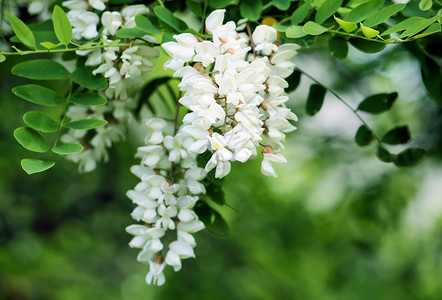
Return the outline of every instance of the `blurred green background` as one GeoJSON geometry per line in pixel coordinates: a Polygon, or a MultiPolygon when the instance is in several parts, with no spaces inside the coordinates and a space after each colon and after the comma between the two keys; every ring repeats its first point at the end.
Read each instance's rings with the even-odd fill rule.
{"type": "Polygon", "coordinates": [[[110,161],[89,174],[79,174],[75,165],[67,161],[57,161],[56,167],[45,173],[27,176],[19,165],[20,159],[29,154],[13,139],[13,129],[23,125],[21,118],[24,112],[36,107],[11,95],[11,87],[27,81],[11,76],[10,68],[18,60],[10,59],[1,65],[0,78],[0,239],[0,299],[109,299],[401,299],[442,299],[442,226],[441,109],[426,97],[420,77],[418,62],[401,47],[392,47],[379,54],[362,54],[351,48],[350,58],[342,62],[334,60],[320,45],[314,50],[302,50],[295,60],[301,68],[337,91],[355,107],[365,97],[373,93],[399,91],[399,99],[391,111],[383,115],[366,118],[380,134],[397,125],[408,124],[414,137],[414,144],[429,149],[429,156],[417,167],[400,169],[376,160],[374,146],[360,148],[353,142],[353,136],[360,124],[344,105],[328,94],[322,111],[312,118],[305,115],[304,108],[310,80],[303,78],[300,86],[291,96],[290,106],[299,115],[298,130],[289,135],[284,154],[290,163],[276,167],[280,177],[276,179],[266,178],[259,173],[259,160],[245,164],[235,163],[231,174],[226,178],[224,187],[229,207],[220,208],[230,227],[230,234],[225,237],[215,236],[205,231],[197,234],[196,259],[185,260],[181,271],[176,273],[167,268],[165,287],[146,286],[144,279],[149,267],[136,262],[137,251],[127,246],[131,238],[123,228],[133,223],[129,215],[134,206],[124,194],[138,182],[128,168],[138,162],[133,156],[142,138],[133,132],[125,143],[117,145],[110,153],[110,161]]]}

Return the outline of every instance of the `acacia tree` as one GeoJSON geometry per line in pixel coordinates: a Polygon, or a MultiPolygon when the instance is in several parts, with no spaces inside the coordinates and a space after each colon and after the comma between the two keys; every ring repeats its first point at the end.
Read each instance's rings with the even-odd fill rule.
{"type": "Polygon", "coordinates": [[[290,93],[298,87],[301,77],[308,77],[312,82],[306,102],[306,113],[311,116],[320,111],[326,94],[330,93],[352,111],[360,121],[360,127],[355,129],[355,142],[362,147],[375,143],[376,155],[381,161],[402,167],[417,164],[426,152],[419,146],[407,147],[397,154],[389,150],[389,145],[407,144],[412,137],[406,125],[397,126],[384,133],[376,133],[360,113],[380,114],[389,110],[398,98],[397,92],[367,95],[355,109],[338,94],[295,64],[297,51],[319,46],[326,39],[330,54],[341,61],[347,57],[349,45],[365,53],[377,53],[390,44],[408,49],[420,62],[422,80],[429,97],[436,102],[441,101],[440,42],[441,18],[441,1],[412,1],[408,3],[394,3],[390,1],[344,0],[306,1],[272,0],[154,1],[142,4],[129,0],[71,0],[51,2],[36,1],[29,4],[28,13],[39,17],[16,15],[12,2],[2,8],[3,35],[10,38],[0,55],[0,62],[11,56],[20,56],[24,60],[12,67],[11,74],[29,79],[29,83],[11,89],[16,96],[40,106],[40,110],[30,111],[23,115],[24,126],[14,130],[15,140],[32,153],[21,161],[22,168],[29,174],[44,172],[55,166],[54,157],[59,154],[78,164],[80,173],[94,170],[98,162],[107,161],[109,148],[117,142],[124,142],[134,120],[143,124],[148,132],[144,143],[135,153],[142,161],[131,169],[141,182],[126,194],[136,206],[131,216],[139,223],[127,227],[126,231],[134,236],[129,246],[140,249],[137,260],[150,265],[146,283],[161,285],[165,283],[164,268],[169,265],[176,271],[181,270],[181,259],[193,257],[196,244],[193,234],[205,228],[217,234],[223,234],[228,226],[213,204],[225,205],[222,187],[224,178],[231,170],[232,162],[258,158],[262,160],[261,171],[266,176],[277,177],[272,163],[285,163],[283,143],[287,134],[295,129],[296,116],[286,105],[290,93]],[[62,94],[42,84],[44,80],[57,81],[65,87],[62,94]],[[28,19],[43,19],[28,26],[28,19]],[[161,100],[160,104],[154,102],[155,97],[161,100]]]}

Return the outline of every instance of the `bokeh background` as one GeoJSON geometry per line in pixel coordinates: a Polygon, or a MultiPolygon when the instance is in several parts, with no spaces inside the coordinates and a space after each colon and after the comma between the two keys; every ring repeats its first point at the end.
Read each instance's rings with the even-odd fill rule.
{"type": "MultiPolygon", "coordinates": [[[[360,148],[352,141],[359,124],[353,113],[328,93],[323,108],[314,118],[306,116],[304,106],[311,80],[303,76],[300,86],[291,94],[290,107],[299,115],[298,130],[289,135],[284,153],[289,163],[278,167],[278,179],[266,178],[259,173],[260,162],[236,163],[224,186],[228,205],[220,208],[230,227],[230,234],[221,238],[206,231],[197,234],[196,259],[185,260],[181,272],[166,271],[167,283],[162,287],[147,286],[144,279],[149,267],[136,262],[137,250],[127,247],[131,238],[123,228],[133,223],[129,215],[134,206],[124,194],[138,182],[129,171],[130,166],[137,163],[134,154],[143,139],[134,121],[126,142],[117,145],[110,151],[110,161],[89,174],[79,174],[74,163],[61,160],[49,172],[28,176],[20,168],[20,159],[29,154],[13,139],[13,129],[23,125],[21,117],[25,112],[36,107],[12,95],[11,88],[26,81],[10,75],[10,68],[18,60],[9,58],[0,69],[0,299],[37,299],[47,300],[108,299],[346,299],[442,299],[442,177],[441,152],[442,112],[439,106],[427,98],[421,79],[418,61],[402,47],[390,47],[379,54],[363,54],[352,48],[346,61],[335,61],[320,41],[316,48],[302,50],[295,60],[300,68],[335,90],[354,107],[366,96],[380,92],[399,92],[399,98],[392,110],[380,116],[363,115],[380,135],[394,126],[408,124],[413,135],[412,144],[430,150],[422,164],[411,168],[400,168],[380,162],[375,156],[375,146],[360,148]]],[[[63,88],[63,83],[53,83],[54,88],[63,88]]]]}

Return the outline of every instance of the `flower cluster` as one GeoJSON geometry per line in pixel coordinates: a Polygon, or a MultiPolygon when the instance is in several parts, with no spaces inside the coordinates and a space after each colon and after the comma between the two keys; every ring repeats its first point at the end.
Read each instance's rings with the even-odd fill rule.
{"type": "MultiPolygon", "coordinates": [[[[133,46],[125,48],[111,47],[118,29],[135,27],[135,16],[147,13],[149,9],[144,5],[132,5],[124,7],[121,11],[105,11],[107,0],[70,0],[62,3],[69,9],[67,15],[73,27],[74,38],[78,40],[86,39],[87,40],[97,38],[100,31],[102,42],[111,46],[105,48],[77,51],[78,55],[87,57],[85,65],[95,67],[94,75],[101,74],[108,80],[109,86],[104,92],[104,96],[109,100],[106,107],[91,107],[87,109],[70,106],[67,115],[72,120],[91,118],[107,119],[108,123],[105,128],[98,128],[92,137],[85,131],[77,131],[71,130],[62,138],[66,142],[80,142],[85,145],[87,150],[67,157],[71,160],[78,163],[80,171],[87,172],[95,169],[96,161],[107,160],[107,148],[124,138],[126,125],[130,116],[130,112],[134,105],[134,96],[142,83],[140,75],[150,70],[153,65],[150,59],[158,55],[158,50],[134,41],[133,46]],[[101,25],[102,29],[96,30],[101,25]]],[[[146,35],[144,39],[153,43],[157,43],[153,37],[146,35]]]]}
{"type": "Polygon", "coordinates": [[[205,193],[205,187],[200,181],[206,176],[206,172],[197,166],[196,154],[186,150],[193,141],[190,136],[182,132],[175,134],[167,122],[162,119],[153,118],[146,122],[149,132],[146,141],[147,146],[138,147],[138,155],[141,159],[141,164],[131,168],[132,173],[139,177],[141,181],[133,190],[128,191],[127,195],[137,206],[132,213],[132,217],[137,221],[143,221],[144,225],[131,225],[126,228],[127,232],[135,236],[129,244],[131,247],[143,249],[138,254],[137,261],[149,264],[150,268],[146,278],[147,283],[161,285],[166,281],[163,272],[166,265],[172,266],[175,271],[179,271],[181,267],[181,259],[189,258],[195,256],[193,248],[197,245],[192,234],[203,229],[204,225],[199,219],[193,208],[199,199],[199,194],[205,193]]]}
{"type": "Polygon", "coordinates": [[[295,66],[291,60],[300,46],[294,44],[276,45],[277,33],[273,28],[263,25],[257,27],[251,36],[237,32],[235,22],[223,23],[225,10],[216,10],[206,18],[206,30],[212,36],[212,40],[198,40],[193,34],[185,33],[173,36],[177,42],[166,42],[161,46],[172,57],[164,65],[165,69],[175,70],[174,77],[182,78],[178,86],[182,94],[178,103],[190,111],[185,115],[182,125],[171,132],[170,125],[162,119],[149,119],[146,124],[150,132],[146,139],[146,145],[137,150],[142,163],[130,169],[142,181],[126,195],[137,205],[131,216],[136,220],[144,222],[144,225],[131,225],[125,230],[135,236],[130,243],[131,247],[142,248],[137,260],[151,265],[145,281],[149,284],[161,285],[166,281],[163,272],[166,265],[171,265],[177,272],[181,267],[181,259],[194,256],[195,241],[192,234],[204,228],[193,208],[205,190],[202,180],[212,171],[217,179],[225,176],[231,171],[231,162],[236,161],[244,162],[259,155],[257,148],[262,146],[263,159],[261,169],[264,175],[277,177],[271,162],[287,162],[279,152],[284,149],[283,143],[286,133],[296,129],[288,120],[296,120],[296,116],[284,105],[288,98],[283,89],[289,84],[283,79],[292,73],[295,66]],[[199,168],[196,160],[197,156],[208,152],[210,157],[204,168],[199,168]],[[176,231],[176,235],[170,236],[170,231],[176,231]]]}

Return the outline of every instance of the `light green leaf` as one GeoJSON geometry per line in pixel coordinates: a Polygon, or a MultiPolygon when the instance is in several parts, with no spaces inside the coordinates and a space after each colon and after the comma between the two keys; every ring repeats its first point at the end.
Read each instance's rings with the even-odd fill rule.
{"type": "Polygon", "coordinates": [[[258,21],[261,15],[263,5],[262,4],[262,0],[242,0],[239,7],[241,16],[244,18],[246,18],[251,21],[258,21]]]}
{"type": "Polygon", "coordinates": [[[303,37],[307,35],[302,29],[302,26],[297,25],[293,25],[288,28],[287,29],[285,33],[288,38],[298,38],[303,37]]]}
{"type": "Polygon", "coordinates": [[[319,35],[327,31],[327,28],[321,25],[311,21],[308,21],[302,28],[303,32],[310,35],[319,35]]]}
{"type": "Polygon", "coordinates": [[[161,6],[155,6],[154,11],[155,15],[162,21],[164,22],[173,28],[178,32],[182,31],[184,29],[182,25],[182,22],[174,16],[170,10],[165,7],[161,6]]]}
{"type": "Polygon", "coordinates": [[[61,43],[57,45],[51,42],[47,41],[45,42],[41,42],[40,45],[41,45],[47,49],[50,50],[55,48],[61,45],[61,43]]]}
{"type": "Polygon", "coordinates": [[[278,23],[274,23],[272,26],[273,28],[279,32],[286,32],[286,30],[290,27],[287,25],[283,25],[278,23]]]}
{"type": "Polygon", "coordinates": [[[432,24],[438,20],[439,16],[435,16],[434,18],[422,20],[417,22],[412,25],[407,29],[400,35],[399,34],[399,38],[403,38],[410,37],[422,31],[432,24]]]}
{"type": "Polygon", "coordinates": [[[434,23],[432,24],[420,34],[419,34],[415,36],[414,35],[414,39],[416,39],[424,37],[435,33],[439,33],[441,30],[441,24],[437,23],[434,23]]]}
{"type": "Polygon", "coordinates": [[[347,57],[348,53],[348,45],[347,41],[344,38],[336,36],[332,37],[329,41],[329,46],[331,54],[335,57],[341,60],[345,59],[347,57]]]}
{"type": "Polygon", "coordinates": [[[25,148],[31,151],[37,152],[41,152],[41,153],[49,151],[50,149],[49,145],[47,143],[37,131],[28,127],[19,127],[21,128],[17,128],[14,132],[14,136],[17,141],[25,148]]]}
{"type": "Polygon", "coordinates": [[[274,0],[270,3],[277,8],[282,11],[287,11],[290,6],[291,1],[289,0],[274,0]]]}
{"type": "Polygon", "coordinates": [[[22,159],[21,161],[21,165],[24,171],[29,175],[45,171],[51,168],[55,165],[55,162],[39,160],[35,159],[22,159]]]}
{"type": "Polygon", "coordinates": [[[69,44],[72,40],[72,27],[68,18],[64,10],[57,5],[55,5],[53,12],[53,24],[55,33],[57,38],[63,45],[68,46],[69,44]]]}
{"type": "Polygon", "coordinates": [[[321,24],[334,14],[342,4],[343,0],[326,0],[319,8],[316,13],[315,18],[315,22],[321,24]]]}
{"type": "Polygon", "coordinates": [[[148,34],[154,35],[162,32],[154,26],[148,18],[142,15],[139,15],[135,17],[135,21],[137,28],[138,28],[144,31],[148,34]]]}
{"type": "Polygon", "coordinates": [[[419,6],[420,10],[425,11],[429,10],[429,8],[430,10],[433,4],[432,0],[422,0],[419,2],[419,6]]]}
{"type": "Polygon", "coordinates": [[[83,147],[81,144],[75,143],[65,143],[67,144],[62,144],[55,147],[51,149],[52,151],[53,152],[60,155],[68,155],[82,152],[84,148],[83,147]]]}
{"type": "Polygon", "coordinates": [[[364,26],[371,27],[375,26],[384,22],[397,13],[402,10],[406,7],[406,4],[394,4],[389,6],[385,7],[378,11],[371,14],[364,22],[364,26]]]}
{"type": "Polygon", "coordinates": [[[77,105],[84,106],[96,106],[103,105],[107,103],[107,100],[103,97],[97,94],[93,93],[87,93],[83,94],[80,94],[72,96],[69,100],[71,102],[77,105]]]}
{"type": "Polygon", "coordinates": [[[81,67],[75,70],[71,75],[72,81],[84,87],[94,90],[102,90],[107,88],[108,86],[108,82],[101,74],[93,75],[92,71],[94,70],[94,67],[90,67],[86,66],[85,67],[81,67]]]}
{"type": "Polygon", "coordinates": [[[0,54],[0,63],[5,61],[6,59],[6,57],[5,56],[0,54]]]}
{"type": "Polygon", "coordinates": [[[413,17],[406,19],[391,27],[385,31],[381,34],[382,36],[405,30],[411,26],[419,21],[427,19],[420,17],[413,17]]]}
{"type": "Polygon", "coordinates": [[[349,22],[341,20],[341,19],[334,16],[335,21],[339,24],[342,29],[348,33],[352,32],[353,31],[357,28],[357,24],[353,23],[354,22],[349,22]]]}
{"type": "Polygon", "coordinates": [[[292,25],[296,25],[300,23],[304,20],[308,13],[311,7],[311,0],[307,0],[294,11],[291,16],[291,21],[292,25]]]}
{"type": "Polygon", "coordinates": [[[8,13],[5,13],[6,17],[8,18],[10,22],[14,32],[19,40],[27,47],[32,49],[36,49],[36,44],[34,35],[30,29],[25,23],[15,16],[8,13]]]}
{"type": "Polygon", "coordinates": [[[44,132],[46,133],[55,132],[59,129],[59,124],[47,115],[44,113],[36,111],[30,111],[32,112],[27,112],[23,117],[24,122],[29,126],[34,129],[38,131],[44,132]]]}
{"type": "Polygon", "coordinates": [[[60,105],[65,100],[50,89],[39,85],[32,84],[28,84],[19,86],[13,88],[12,91],[15,95],[28,101],[38,104],[46,106],[55,106],[60,105]]]}
{"type": "Polygon", "coordinates": [[[373,38],[379,35],[379,31],[365,26],[361,23],[360,22],[361,29],[363,34],[368,38],[373,38]]]}
{"type": "Polygon", "coordinates": [[[36,59],[22,62],[16,65],[12,68],[11,73],[17,76],[23,77],[36,80],[53,80],[66,78],[69,74],[66,68],[60,64],[52,60],[46,59],[36,59]]]}
{"type": "Polygon", "coordinates": [[[354,8],[344,19],[345,21],[350,22],[358,23],[364,20],[373,13],[377,10],[383,6],[384,0],[371,0],[354,8]]]}
{"type": "Polygon", "coordinates": [[[74,121],[66,124],[63,126],[70,129],[79,130],[88,130],[103,126],[107,124],[107,120],[95,119],[82,119],[84,120],[74,121]]]}

